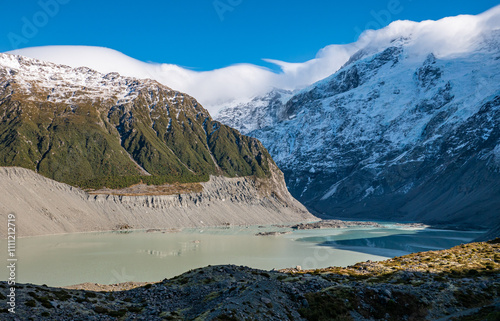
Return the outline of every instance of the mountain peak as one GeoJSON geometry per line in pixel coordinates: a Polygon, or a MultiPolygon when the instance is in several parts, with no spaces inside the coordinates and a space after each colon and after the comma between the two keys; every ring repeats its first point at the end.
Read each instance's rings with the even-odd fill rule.
{"type": "Polygon", "coordinates": [[[101,187],[106,183],[120,187],[146,180],[153,182],[207,181],[209,175],[271,177],[274,164],[267,152],[256,139],[243,136],[233,129],[212,120],[208,112],[192,97],[173,90],[150,79],[143,80],[121,76],[116,73],[103,74],[86,67],[75,68],[8,54],[0,54],[0,109],[4,115],[1,125],[0,166],[19,166],[34,170],[50,178],[70,184],[85,187],[101,187]],[[140,177],[145,173],[153,178],[140,177]]]}
{"type": "MultiPolygon", "coordinates": [[[[247,114],[259,109],[259,115],[267,115],[269,111],[283,116],[267,126],[246,133],[261,140],[283,171],[292,194],[316,212],[340,218],[362,218],[423,220],[429,223],[452,221],[462,224],[467,222],[479,225],[495,219],[496,211],[500,208],[499,197],[497,150],[500,141],[498,105],[500,90],[500,51],[498,31],[491,30],[470,41],[475,49],[471,51],[458,50],[446,56],[440,45],[420,48],[415,47],[426,33],[444,22],[428,22],[421,25],[410,24],[413,33],[407,38],[395,37],[396,32],[384,38],[386,46],[367,46],[355,53],[341,69],[328,77],[296,93],[276,111],[272,107],[247,105],[247,114]]],[[[242,124],[231,122],[231,115],[240,113],[240,108],[228,107],[221,121],[242,129],[242,124]]],[[[477,21],[484,18],[467,16],[455,18],[477,21]]],[[[455,25],[455,19],[451,19],[450,27],[455,25]]],[[[430,35],[431,40],[435,40],[436,35],[430,35]]],[[[388,35],[390,30],[380,31],[388,35]]]]}
{"type": "Polygon", "coordinates": [[[65,65],[61,65],[26,57],[0,53],[0,66],[2,70],[19,84],[19,90],[30,96],[29,100],[42,102],[47,100],[69,104],[75,103],[83,99],[97,101],[104,99],[113,99],[115,103],[123,103],[135,99],[141,87],[157,87],[167,91],[173,90],[150,79],[139,80],[134,78],[123,77],[115,72],[104,74],[87,67],[81,67],[73,68],[65,65]],[[35,84],[38,90],[32,90],[35,84]]]}

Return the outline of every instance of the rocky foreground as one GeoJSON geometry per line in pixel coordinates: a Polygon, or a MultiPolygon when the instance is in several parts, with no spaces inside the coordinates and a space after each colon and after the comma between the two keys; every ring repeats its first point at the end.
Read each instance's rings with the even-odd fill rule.
{"type": "MultiPolygon", "coordinates": [[[[498,320],[500,316],[500,243],[495,241],[461,245],[448,250],[417,253],[380,262],[364,262],[345,268],[335,267],[312,271],[302,271],[295,269],[276,271],[265,271],[236,266],[212,266],[190,271],[174,278],[151,284],[143,284],[131,289],[130,283],[124,287],[130,289],[115,291],[121,287],[95,285],[100,291],[54,288],[39,285],[19,284],[16,291],[16,314],[9,313],[5,305],[0,312],[0,319],[5,320],[498,320]]],[[[9,292],[6,282],[0,282],[0,298],[5,301],[9,292]]]]}

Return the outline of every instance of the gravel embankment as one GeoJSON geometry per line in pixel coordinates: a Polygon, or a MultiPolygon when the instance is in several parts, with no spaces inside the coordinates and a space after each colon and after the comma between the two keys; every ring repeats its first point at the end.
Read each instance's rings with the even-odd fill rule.
{"type": "MultiPolygon", "coordinates": [[[[250,178],[235,178],[211,177],[210,182],[202,183],[203,191],[199,193],[164,195],[121,196],[117,195],[91,195],[82,190],[44,177],[26,169],[13,167],[0,167],[0,217],[7,221],[6,216],[10,213],[16,214],[17,237],[67,233],[114,230],[126,228],[131,229],[145,229],[160,228],[165,229],[195,227],[238,225],[267,225],[281,223],[312,221],[317,219],[289,194],[280,177],[273,177],[265,181],[256,181],[250,178]]],[[[5,238],[7,234],[6,224],[0,230],[0,237],[5,238]]]]}

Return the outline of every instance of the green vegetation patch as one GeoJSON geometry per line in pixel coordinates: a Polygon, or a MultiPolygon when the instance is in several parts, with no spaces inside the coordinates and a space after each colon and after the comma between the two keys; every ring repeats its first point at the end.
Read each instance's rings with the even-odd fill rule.
{"type": "Polygon", "coordinates": [[[5,114],[0,121],[0,166],[17,166],[33,170],[51,179],[87,189],[99,189],[105,187],[112,189],[124,188],[141,182],[150,185],[160,185],[170,183],[195,183],[208,181],[210,175],[222,175],[230,177],[253,176],[259,178],[269,177],[272,160],[267,151],[258,140],[242,135],[236,130],[212,120],[207,111],[197,104],[190,96],[167,104],[165,98],[172,100],[172,92],[159,86],[158,90],[139,92],[137,100],[117,107],[110,97],[104,97],[101,103],[86,101],[83,93],[79,103],[70,106],[64,103],[54,103],[41,98],[51,93],[37,92],[30,97],[19,95],[0,100],[0,113],[5,114]],[[150,101],[156,99],[160,103],[150,106],[150,101]],[[38,96],[40,101],[33,100],[33,96],[38,96]],[[143,170],[152,175],[146,177],[143,170]]]}
{"type": "Polygon", "coordinates": [[[100,177],[79,182],[76,185],[84,189],[90,189],[97,190],[102,188],[119,189],[142,183],[148,185],[157,185],[155,186],[177,183],[188,183],[207,182],[209,179],[209,174],[201,175],[188,174],[183,176],[171,176],[167,175],[157,176],[112,176],[100,177]]]}
{"type": "Polygon", "coordinates": [[[354,294],[348,290],[342,289],[331,290],[333,291],[311,293],[304,295],[307,301],[309,306],[305,308],[298,309],[301,316],[311,321],[325,321],[329,320],[333,321],[348,320],[353,320],[349,312],[349,311],[353,309],[352,303],[356,301],[354,294]]]}
{"type": "Polygon", "coordinates": [[[300,314],[305,318],[312,321],[341,320],[353,320],[351,313],[353,310],[368,319],[378,319],[398,321],[401,320],[423,320],[427,314],[427,305],[423,303],[416,297],[410,294],[399,292],[392,292],[390,298],[370,289],[338,288],[331,288],[323,292],[310,293],[305,296],[309,306],[299,310],[300,314]]]}

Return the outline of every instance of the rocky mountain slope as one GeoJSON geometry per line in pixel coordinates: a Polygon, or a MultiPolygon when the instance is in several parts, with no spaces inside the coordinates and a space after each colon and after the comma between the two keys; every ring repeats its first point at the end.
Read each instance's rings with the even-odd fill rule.
{"type": "MultiPolygon", "coordinates": [[[[14,320],[18,318],[70,320],[118,320],[125,319],[152,320],[483,320],[497,320],[500,315],[500,246],[493,242],[462,245],[448,250],[417,253],[380,262],[367,262],[344,268],[335,267],[312,271],[264,271],[235,266],[214,266],[193,270],[174,278],[124,291],[108,292],[54,288],[39,285],[21,284],[16,287],[16,315],[10,314],[5,306],[0,311],[2,320],[14,320]]],[[[6,282],[0,282],[0,299],[5,300],[10,293],[6,282]]],[[[120,288],[112,285],[109,289],[120,288]]],[[[94,285],[100,289],[107,287],[94,285]]]]}
{"type": "Polygon", "coordinates": [[[497,225],[492,225],[489,227],[489,231],[476,239],[475,241],[485,241],[497,238],[500,238],[500,223],[495,224],[497,225]]]}
{"type": "MultiPolygon", "coordinates": [[[[445,49],[432,38],[430,23],[415,26],[408,33],[401,22],[373,35],[374,41],[365,45],[335,74],[297,93],[275,111],[275,106],[263,107],[257,98],[258,107],[249,106],[248,115],[253,115],[251,109],[258,110],[262,118],[249,120],[249,126],[232,120],[231,114],[239,114],[239,107],[222,110],[221,120],[262,141],[285,174],[287,185],[292,194],[311,210],[321,215],[340,218],[362,218],[419,221],[432,224],[459,225],[473,227],[489,227],[491,223],[499,221],[500,199],[500,31],[492,27],[470,38],[458,35],[447,42],[468,42],[457,49],[451,44],[445,49]],[[271,125],[253,130],[261,122],[271,125]],[[427,33],[420,32],[418,28],[427,28],[427,33]]],[[[484,16],[474,17],[468,23],[482,25],[500,15],[497,10],[484,16]]],[[[443,19],[436,28],[452,27],[457,18],[443,19]]]]}
{"type": "Polygon", "coordinates": [[[116,73],[102,74],[84,67],[75,69],[14,55],[0,53],[0,166],[18,166],[30,169],[55,180],[83,187],[102,187],[104,183],[118,187],[142,181],[154,184],[160,182],[192,182],[207,181],[210,175],[269,177],[274,163],[265,149],[257,140],[242,135],[233,129],[214,121],[206,110],[192,97],[173,90],[154,81],[122,77],[116,73]]]}
{"type": "Polygon", "coordinates": [[[227,107],[221,109],[215,117],[220,123],[228,124],[246,134],[262,128],[274,126],[284,116],[280,114],[284,111],[284,105],[293,95],[293,91],[280,89],[275,88],[265,95],[255,97],[249,101],[245,101],[238,104],[231,104],[227,107]]]}

